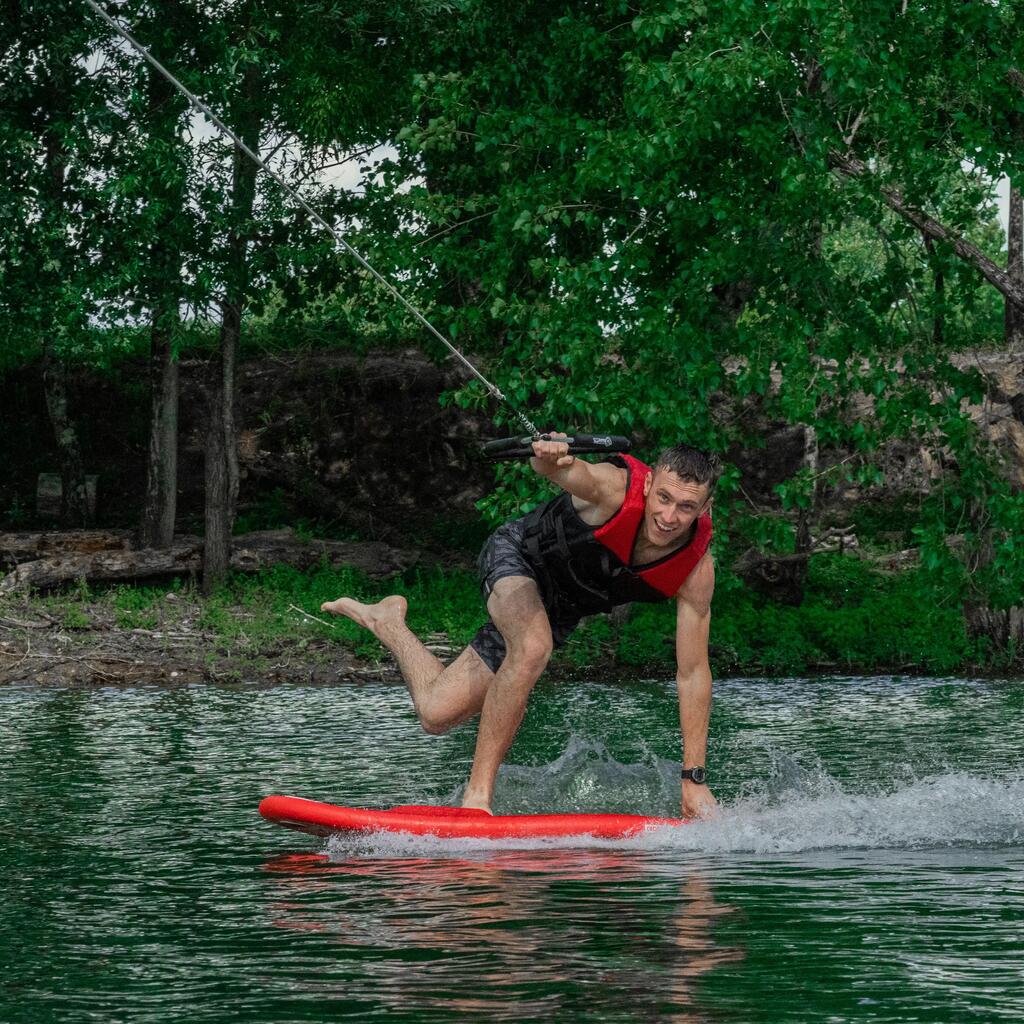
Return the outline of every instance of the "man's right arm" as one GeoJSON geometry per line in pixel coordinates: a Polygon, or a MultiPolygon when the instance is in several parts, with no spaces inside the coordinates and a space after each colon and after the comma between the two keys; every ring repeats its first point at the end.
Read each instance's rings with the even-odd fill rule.
{"type": "Polygon", "coordinates": [[[567,442],[556,440],[559,434],[551,434],[551,441],[537,441],[533,443],[534,455],[531,459],[531,466],[536,472],[572,495],[581,502],[605,512],[610,516],[620,507],[624,498],[626,475],[624,470],[606,463],[592,464],[570,455],[567,442]]]}

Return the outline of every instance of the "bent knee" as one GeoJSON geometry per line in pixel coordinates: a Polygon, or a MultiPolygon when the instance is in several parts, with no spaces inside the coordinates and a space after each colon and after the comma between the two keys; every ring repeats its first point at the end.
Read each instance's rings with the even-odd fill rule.
{"type": "Polygon", "coordinates": [[[473,709],[461,706],[455,706],[442,700],[433,699],[429,697],[415,704],[415,710],[421,726],[424,732],[431,735],[441,735],[449,732],[468,717],[473,709]]]}
{"type": "Polygon", "coordinates": [[[452,729],[453,723],[438,719],[433,719],[428,717],[420,716],[420,720],[421,726],[424,732],[430,735],[443,735],[452,729]]]}
{"type": "Polygon", "coordinates": [[[442,709],[432,707],[428,704],[423,706],[416,706],[416,713],[424,732],[431,735],[442,735],[451,730],[456,723],[451,716],[443,713],[442,709]]]}
{"type": "Polygon", "coordinates": [[[520,638],[508,646],[507,657],[509,661],[519,668],[528,671],[535,671],[538,675],[545,667],[552,654],[553,646],[550,634],[520,638]]]}

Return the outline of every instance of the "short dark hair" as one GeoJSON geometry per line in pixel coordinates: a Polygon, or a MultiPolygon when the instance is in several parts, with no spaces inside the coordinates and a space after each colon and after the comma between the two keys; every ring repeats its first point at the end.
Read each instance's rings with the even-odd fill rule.
{"type": "Polygon", "coordinates": [[[662,451],[655,465],[655,470],[664,469],[673,472],[682,480],[707,486],[709,495],[713,493],[723,468],[719,455],[684,444],[679,444],[662,451]]]}

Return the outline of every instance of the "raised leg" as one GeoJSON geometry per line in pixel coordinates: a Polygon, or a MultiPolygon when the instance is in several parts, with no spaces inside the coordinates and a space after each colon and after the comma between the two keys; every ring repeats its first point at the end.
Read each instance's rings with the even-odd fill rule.
{"type": "Polygon", "coordinates": [[[495,675],[472,648],[467,648],[447,667],[425,647],[406,625],[407,602],[403,596],[392,595],[375,604],[364,604],[347,597],[324,603],[320,609],[336,615],[344,615],[371,631],[396,658],[424,730],[430,733],[443,733],[480,711],[488,688],[495,675]]]}
{"type": "Polygon", "coordinates": [[[346,616],[371,631],[396,657],[423,728],[430,733],[442,733],[479,712],[481,717],[472,771],[463,799],[463,806],[490,810],[494,782],[501,763],[521,723],[530,693],[546,666],[552,650],[552,635],[549,620],[534,579],[519,577],[503,577],[495,585],[488,602],[488,612],[505,640],[507,654],[497,673],[492,672],[472,648],[465,649],[447,668],[418,640],[405,623],[407,601],[396,594],[370,606],[346,597],[321,605],[323,611],[346,616]]]}
{"type": "Polygon", "coordinates": [[[490,810],[494,783],[498,769],[522,721],[529,695],[547,664],[552,650],[552,635],[549,620],[535,581],[526,577],[506,577],[496,583],[488,601],[488,611],[506,642],[507,655],[488,688],[483,701],[473,767],[463,800],[463,806],[490,810]]]}

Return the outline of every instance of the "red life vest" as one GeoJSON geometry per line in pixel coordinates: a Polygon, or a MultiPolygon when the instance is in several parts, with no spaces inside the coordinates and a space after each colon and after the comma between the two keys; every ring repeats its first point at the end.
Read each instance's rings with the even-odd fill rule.
{"type": "MultiPolygon", "coordinates": [[[[629,474],[626,496],[618,512],[610,520],[594,530],[594,537],[617,556],[625,565],[629,564],[638,533],[642,525],[646,503],[644,488],[647,477],[653,472],[650,467],[627,454],[622,457],[629,474]]],[[[633,572],[666,597],[674,596],[706,552],[712,538],[712,522],[710,514],[706,513],[698,517],[690,542],[667,556],[643,566],[632,567],[633,572]]]]}
{"type": "Polygon", "coordinates": [[[523,553],[536,573],[545,603],[583,616],[601,612],[632,601],[655,602],[674,596],[707,550],[712,536],[711,518],[707,513],[697,518],[689,542],[653,563],[632,567],[629,562],[643,520],[646,501],[643,491],[651,467],[628,455],[607,460],[628,470],[626,496],[617,513],[597,528],[584,522],[572,504],[572,495],[564,492],[521,519],[523,553]]]}

